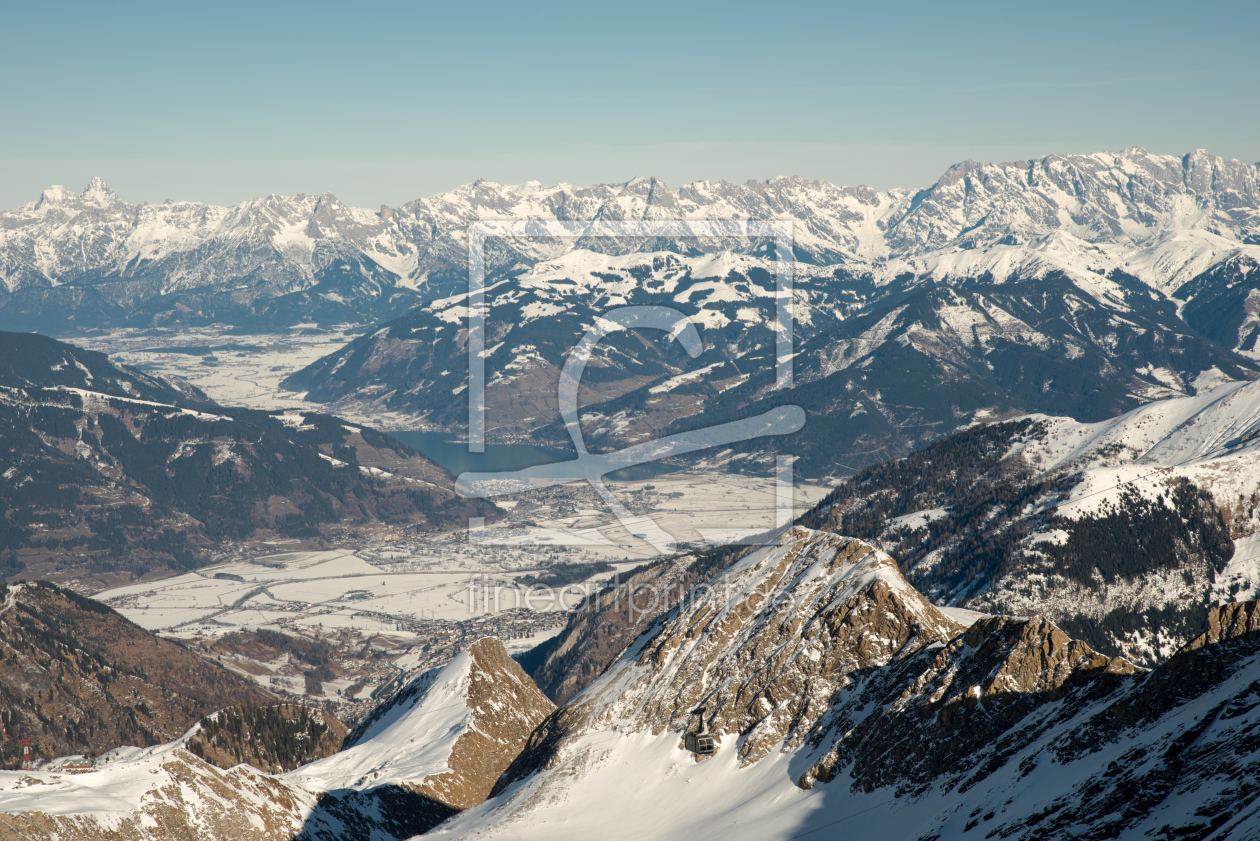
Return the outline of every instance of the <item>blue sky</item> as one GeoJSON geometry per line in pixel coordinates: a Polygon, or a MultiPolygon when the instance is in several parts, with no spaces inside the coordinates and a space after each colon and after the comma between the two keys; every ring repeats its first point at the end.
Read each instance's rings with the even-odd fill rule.
{"type": "Polygon", "coordinates": [[[156,202],[171,198],[231,203],[265,193],[331,192],[356,205],[398,204],[473,180],[593,183],[656,174],[672,186],[700,178],[740,181],[790,174],[873,187],[926,186],[958,159],[1003,160],[1140,145],[1163,154],[1202,148],[1250,162],[1260,161],[1260,58],[1254,44],[1260,10],[1257,3],[868,3],[400,3],[8,4],[0,28],[0,208],[23,204],[53,182],[78,189],[100,174],[127,200],[156,202]]]}

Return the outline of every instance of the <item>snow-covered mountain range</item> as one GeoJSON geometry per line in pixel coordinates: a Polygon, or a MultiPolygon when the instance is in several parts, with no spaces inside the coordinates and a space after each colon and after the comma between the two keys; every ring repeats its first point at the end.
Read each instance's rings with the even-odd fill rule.
{"type": "Polygon", "coordinates": [[[609,308],[629,304],[669,305],[687,314],[702,331],[706,351],[695,361],[657,340],[651,351],[627,333],[610,338],[589,370],[584,421],[597,446],[623,447],[671,426],[681,432],[696,417],[735,416],[755,403],[775,400],[772,348],[777,336],[775,244],[759,238],[672,237],[619,240],[597,236],[599,223],[644,220],[776,220],[792,222],[797,388],[792,397],[820,424],[788,444],[807,474],[845,473],[975,419],[1033,411],[1098,421],[1153,398],[1194,393],[1201,374],[1246,380],[1260,373],[1260,184],[1257,167],[1199,152],[1159,157],[1136,147],[1117,153],[1049,157],[1005,164],[959,163],[927,189],[874,191],[788,177],[743,184],[697,182],[673,191],[654,178],[588,187],[476,183],[398,207],[370,211],[346,207],[332,195],[260,198],[228,209],[177,201],[155,206],[126,204],[97,179],[78,195],[55,187],[29,205],[0,215],[0,323],[57,333],[116,325],[173,327],[214,323],[261,331],[301,323],[381,323],[350,345],[286,381],[313,401],[376,408],[454,431],[465,421],[466,350],[468,225],[477,220],[575,221],[588,235],[542,238],[492,237],[485,244],[490,437],[566,441],[554,403],[559,367],[587,325],[609,308]],[[810,451],[817,440],[829,441],[828,453],[810,451]]]}
{"type": "MultiPolygon", "coordinates": [[[[522,436],[568,444],[555,397],[566,356],[602,313],[623,305],[668,306],[686,314],[700,330],[704,351],[694,359],[662,333],[635,331],[612,334],[597,345],[583,382],[583,430],[591,446],[615,448],[754,412],[786,399],[808,410],[807,427],[781,445],[804,475],[845,474],[881,458],[901,456],[915,446],[977,420],[1038,411],[1096,422],[1151,400],[1195,393],[1206,384],[1260,376],[1260,363],[1248,348],[1220,344],[1179,317],[1178,302],[1121,269],[1053,267],[999,279],[986,272],[956,283],[902,273],[884,282],[846,267],[797,267],[794,295],[795,386],[788,395],[775,389],[777,327],[774,265],[761,257],[735,254],[684,256],[664,252],[611,256],[576,251],[491,284],[486,293],[486,425],[490,439],[522,436]]],[[[444,429],[459,429],[467,418],[466,294],[436,300],[372,331],[287,379],[283,385],[339,411],[389,410],[444,429]]],[[[770,458],[766,442],[759,441],[753,458],[770,458]]],[[[1208,284],[1205,294],[1224,295],[1224,286],[1208,284]]]]}
{"type": "MultiPolygon", "coordinates": [[[[809,411],[810,425],[783,445],[806,475],[844,474],[978,419],[1041,411],[1094,422],[1158,398],[1196,394],[1201,383],[1260,375],[1260,260],[1256,168],[1197,152],[1178,158],[1154,156],[1134,147],[1121,153],[1047,158],[1010,164],[959,164],[927,190],[874,192],[788,178],[750,185],[693,184],[673,193],[651,179],[591,189],[479,186],[425,201],[426,213],[443,206],[453,253],[465,254],[456,219],[623,220],[791,219],[795,230],[793,313],[796,387],[789,398],[809,411]]],[[[692,361],[676,344],[636,334],[613,335],[600,344],[585,380],[583,431],[595,446],[618,448],[781,401],[773,365],[778,325],[774,244],[758,240],[662,239],[619,241],[591,236],[572,239],[490,239],[486,251],[487,430],[492,438],[568,441],[554,401],[560,369],[582,334],[604,311],[624,305],[670,306],[686,314],[702,331],[705,352],[692,361]]],[[[379,408],[454,432],[465,422],[467,288],[462,275],[452,283],[424,274],[432,299],[294,375],[284,384],[312,400],[362,411],[379,408]]]]}
{"type": "MultiPolygon", "coordinates": [[[[1005,276],[1062,267],[1098,271],[1125,268],[1168,296],[1203,271],[1235,257],[1253,265],[1260,246],[1260,177],[1255,166],[1196,151],[1179,157],[1155,155],[1135,146],[1118,153],[1058,156],[1000,164],[958,163],[928,189],[875,191],[789,177],[747,183],[695,182],[674,191],[652,177],[579,189],[569,184],[507,186],[481,181],[397,207],[373,211],[345,206],[332,194],[263,197],[228,208],[183,201],[139,206],[124,202],[98,177],[81,194],[53,186],[31,203],[0,215],[0,323],[49,330],[123,324],[227,323],[275,327],[304,320],[361,322],[384,319],[424,300],[449,296],[464,286],[467,276],[467,225],[474,220],[794,220],[795,260],[811,266],[844,266],[879,283],[906,274],[939,278],[1005,276]]],[[[498,240],[486,252],[490,276],[507,275],[574,251],[766,254],[765,241],[693,239],[616,242],[583,237],[557,240],[498,240]]]]}

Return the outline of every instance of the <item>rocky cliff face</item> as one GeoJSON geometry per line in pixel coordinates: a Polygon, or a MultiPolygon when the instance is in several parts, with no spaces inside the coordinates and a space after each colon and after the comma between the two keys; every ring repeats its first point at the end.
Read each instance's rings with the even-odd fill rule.
{"type": "Polygon", "coordinates": [[[871,680],[853,704],[839,705],[812,735],[814,742],[843,733],[799,781],[802,786],[834,780],[842,768],[850,771],[855,785],[867,791],[893,785],[901,792],[922,791],[933,783],[973,786],[1057,724],[1069,720],[1092,700],[1103,697],[1121,685],[1119,678],[1137,673],[1136,667],[1120,658],[1109,658],[1072,639],[1043,618],[986,617],[931,655],[914,658],[871,680]],[[875,708],[864,718],[857,714],[870,704],[875,708]],[[995,754],[985,755],[998,741],[1003,743],[995,754]],[[1019,727],[1035,714],[1037,720],[1029,726],[1019,727]]]}
{"type": "MultiPolygon", "coordinates": [[[[402,737],[392,731],[404,724],[412,727],[414,717],[428,715],[439,695],[445,708],[432,712],[456,712],[462,722],[446,757],[447,770],[421,775],[409,771],[405,786],[457,811],[481,802],[538,723],[556,709],[496,638],[484,638],[463,651],[453,668],[449,666],[423,675],[375,710],[346,737],[342,755],[308,767],[298,775],[305,778],[324,774],[364,755],[380,759],[383,744],[402,737]],[[466,706],[466,712],[458,712],[459,702],[466,706]]],[[[373,779],[393,773],[387,766],[373,765],[373,779]]],[[[415,733],[408,733],[407,744],[414,744],[415,733]]]]}
{"type": "Polygon", "coordinates": [[[657,622],[590,686],[546,720],[496,786],[493,799],[445,823],[434,835],[453,838],[576,838],[602,824],[605,837],[789,838],[845,823],[845,832],[912,839],[959,837],[983,825],[983,835],[1008,838],[1207,837],[1252,837],[1259,793],[1246,770],[1260,759],[1254,673],[1260,656],[1253,604],[1214,610],[1209,631],[1152,672],[1097,652],[1041,617],[1007,617],[936,608],[905,582],[891,559],[863,541],[797,528],[771,546],[748,555],[657,622]],[[698,707],[719,744],[715,756],[696,762],[681,736],[698,728],[698,707]]]}
{"type": "Polygon", "coordinates": [[[1117,155],[1102,153],[1089,155],[1049,156],[1034,160],[989,164],[966,161],[951,167],[933,186],[915,195],[905,215],[889,226],[891,246],[895,251],[910,252],[949,245],[972,249],[1004,240],[1008,243],[1034,240],[1049,231],[1063,230],[1091,242],[1137,241],[1162,228],[1192,227],[1244,241],[1255,241],[1260,230],[1256,208],[1260,201],[1260,179],[1255,166],[1222,159],[1200,149],[1180,157],[1152,155],[1139,147],[1130,147],[1117,155]]]}
{"type": "MultiPolygon", "coordinates": [[[[789,751],[839,726],[837,703],[854,697],[859,675],[943,646],[961,635],[965,626],[937,609],[905,582],[892,558],[861,541],[797,528],[784,535],[774,549],[755,552],[685,597],[678,608],[632,645],[589,690],[560,709],[531,739],[531,744],[500,782],[500,787],[552,762],[566,734],[580,733],[610,719],[625,728],[659,734],[684,731],[698,724],[693,711],[704,707],[706,726],[721,737],[733,739],[742,765],[756,762],[775,750],[789,751]]],[[[1032,680],[1040,677],[1031,668],[1010,667],[1001,683],[1009,684],[1011,674],[1032,680]]],[[[1051,659],[1078,661],[1089,648],[1079,645],[1051,659]]],[[[954,658],[947,657],[937,668],[948,668],[954,658]]],[[[1069,643],[1058,630],[1060,649],[1069,643]]]]}
{"type": "Polygon", "coordinates": [[[527,669],[539,687],[557,703],[564,704],[588,685],[641,633],[651,626],[658,618],[676,607],[692,588],[702,583],[749,551],[749,547],[730,547],[655,561],[609,580],[609,586],[594,593],[570,614],[567,625],[560,633],[530,654],[535,663],[527,669]]]}
{"type": "Polygon", "coordinates": [[[317,806],[307,817],[300,837],[312,841],[342,841],[346,839],[374,840],[379,832],[399,839],[422,833],[456,813],[483,801],[504,769],[514,759],[536,725],[555,709],[496,639],[486,638],[473,644],[446,666],[422,675],[381,706],[349,734],[341,752],[290,773],[284,779],[320,794],[317,806]]]}
{"type": "Polygon", "coordinates": [[[115,841],[122,839],[141,841],[248,841],[290,841],[303,829],[303,814],[316,807],[316,796],[245,764],[225,771],[180,748],[143,756],[121,759],[107,772],[44,772],[0,781],[0,839],[7,841],[115,841]],[[67,792],[72,796],[53,803],[49,791],[67,792]]]}
{"type": "Polygon", "coordinates": [[[797,527],[687,593],[578,695],[556,711],[495,641],[481,640],[441,671],[421,677],[352,733],[344,751],[277,778],[242,766],[226,771],[209,766],[177,744],[114,756],[81,778],[69,769],[0,774],[0,838],[27,839],[210,838],[400,839],[427,830],[437,838],[579,839],[665,837],[787,839],[845,824],[845,833],[921,841],[980,834],[1015,839],[1254,838],[1260,804],[1254,769],[1259,761],[1260,606],[1253,602],[1212,609],[1204,632],[1151,672],[1100,654],[1043,618],[996,616],[934,606],[905,581],[892,558],[860,540],[797,527]],[[716,754],[702,759],[687,749],[684,735],[702,724],[717,740],[716,754]],[[475,803],[514,753],[484,803],[475,803]]]}

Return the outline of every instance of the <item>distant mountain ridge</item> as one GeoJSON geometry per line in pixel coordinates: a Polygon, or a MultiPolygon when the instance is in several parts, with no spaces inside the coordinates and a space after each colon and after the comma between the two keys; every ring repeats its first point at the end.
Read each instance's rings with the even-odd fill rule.
{"type": "MultiPolygon", "coordinates": [[[[556,400],[566,358],[599,314],[617,306],[652,305],[676,308],[697,325],[704,349],[694,360],[659,331],[626,331],[610,335],[597,344],[581,383],[582,429],[589,446],[612,449],[756,414],[786,400],[808,412],[806,428],[789,438],[732,445],[744,463],[772,460],[774,446],[798,458],[795,469],[805,476],[842,475],[895,456],[974,421],[1037,412],[1099,422],[1152,400],[1194,394],[1221,382],[1260,377],[1257,355],[1224,347],[1181,319],[1176,302],[1124,271],[1059,270],[998,280],[988,275],[956,283],[909,277],[880,284],[842,268],[798,271],[794,296],[794,386],[789,393],[775,389],[776,306],[774,268],[767,260],[743,255],[684,257],[661,253],[610,258],[586,252],[543,263],[486,289],[486,428],[491,440],[532,440],[569,445],[556,400]]],[[[289,377],[281,384],[336,412],[385,410],[458,433],[467,419],[468,354],[463,331],[468,306],[464,295],[429,303],[382,325],[289,377]]],[[[1210,284],[1205,294],[1225,292],[1210,284]]]]}
{"type": "MultiPolygon", "coordinates": [[[[958,163],[927,189],[878,191],[786,176],[759,183],[695,182],[673,191],[654,177],[580,188],[565,183],[546,188],[536,182],[510,186],[481,181],[397,207],[373,211],[347,206],[331,194],[263,197],[228,208],[190,202],[138,205],[125,203],[98,177],[79,194],[54,186],[28,205],[0,214],[0,326],[58,330],[100,326],[228,323],[255,328],[285,326],[304,321],[365,323],[395,317],[418,303],[452,294],[466,283],[466,226],[473,220],[794,219],[795,259],[806,266],[849,265],[882,279],[906,272],[939,276],[997,274],[1065,247],[1094,246],[1099,262],[1143,264],[1136,275],[1167,292],[1227,258],[1245,253],[1254,262],[1260,241],[1260,177],[1256,166],[1196,151],[1180,156],[1160,156],[1133,146],[1120,152],[1046,157],[1003,164],[958,163]]],[[[562,241],[498,241],[486,253],[490,276],[507,275],[574,250],[766,254],[765,242],[692,240],[616,242],[582,238],[562,241]]]]}
{"type": "MultiPolygon", "coordinates": [[[[694,361],[662,336],[624,331],[601,342],[583,379],[583,432],[594,447],[612,450],[722,419],[741,418],[787,399],[807,409],[810,425],[784,444],[804,476],[843,475],[981,419],[1039,411],[1094,422],[1162,397],[1196,394],[1206,383],[1260,377],[1260,169],[1200,152],[1160,157],[1134,146],[1119,153],[1058,156],[1001,164],[959,163],[928,189],[875,191],[795,178],[746,183],[698,182],[673,190],[651,177],[595,187],[474,184],[378,213],[346,207],[333,196],[266,197],[227,209],[181,203],[150,207],[125,204],[99,181],[79,195],[58,189],[0,219],[0,323],[47,324],[56,332],[95,326],[231,325],[237,330],[269,330],[301,323],[376,323],[372,330],[282,383],[335,413],[378,411],[457,434],[467,421],[467,224],[477,220],[589,220],[588,235],[552,239],[490,238],[486,244],[487,429],[490,439],[569,444],[555,400],[563,360],[595,318],[618,305],[657,305],[681,310],[701,330],[705,351],[694,361]],[[789,397],[775,390],[776,272],[774,244],[760,239],[653,238],[622,240],[599,236],[597,225],[611,220],[792,220],[795,388],[789,397]]],[[[774,455],[762,444],[734,449],[729,457],[765,461],[774,455]]]]}
{"type": "Polygon", "coordinates": [[[164,568],[189,570],[208,561],[220,542],[249,539],[261,529],[304,540],[375,522],[432,529],[493,510],[486,503],[457,498],[451,475],[415,450],[367,427],[353,427],[321,413],[273,413],[219,406],[191,387],[181,388],[111,361],[105,356],[35,334],[0,333],[0,568],[0,580],[23,575],[61,580],[81,576],[101,587],[164,568]]]}
{"type": "Polygon", "coordinates": [[[0,386],[11,389],[34,388],[77,389],[125,399],[136,399],[166,404],[211,407],[218,405],[197,388],[181,380],[152,376],[133,368],[126,367],[112,361],[105,354],[80,348],[39,334],[0,332],[0,386]]]}

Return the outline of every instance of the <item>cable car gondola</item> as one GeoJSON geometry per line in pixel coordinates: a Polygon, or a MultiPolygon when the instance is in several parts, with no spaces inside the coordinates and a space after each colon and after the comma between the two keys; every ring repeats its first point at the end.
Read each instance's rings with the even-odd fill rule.
{"type": "Polygon", "coordinates": [[[686,748],[698,757],[706,757],[715,753],[715,741],[712,735],[708,732],[707,723],[704,717],[705,707],[700,707],[692,713],[699,716],[699,732],[686,732],[685,741],[686,748]]]}

